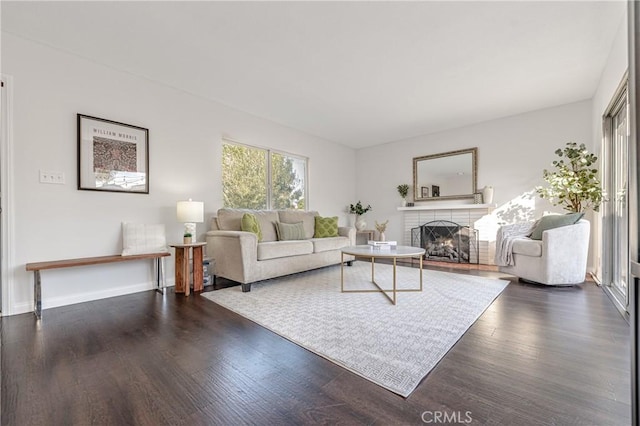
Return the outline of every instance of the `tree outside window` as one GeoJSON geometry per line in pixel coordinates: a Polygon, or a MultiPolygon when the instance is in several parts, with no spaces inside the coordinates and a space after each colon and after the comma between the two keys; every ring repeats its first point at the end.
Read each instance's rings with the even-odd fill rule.
{"type": "Polygon", "coordinates": [[[237,144],[223,143],[222,175],[224,206],[232,208],[263,209],[305,209],[307,159],[278,152],[237,144]]]}

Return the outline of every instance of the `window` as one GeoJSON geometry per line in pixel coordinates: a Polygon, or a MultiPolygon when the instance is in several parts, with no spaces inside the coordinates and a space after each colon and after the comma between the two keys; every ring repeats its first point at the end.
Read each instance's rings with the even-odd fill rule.
{"type": "Polygon", "coordinates": [[[267,209],[267,151],[246,146],[224,143],[223,150],[222,177],[224,206],[234,208],[267,209]]]}
{"type": "Polygon", "coordinates": [[[302,157],[267,149],[253,147],[230,142],[223,142],[222,175],[224,206],[232,208],[265,209],[306,209],[307,191],[307,158],[302,157]]]}

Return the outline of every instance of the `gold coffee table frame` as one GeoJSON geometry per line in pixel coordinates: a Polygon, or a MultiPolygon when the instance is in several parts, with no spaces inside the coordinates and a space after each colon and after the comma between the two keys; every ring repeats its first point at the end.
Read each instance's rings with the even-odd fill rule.
{"type": "Polygon", "coordinates": [[[425,250],[417,247],[397,246],[391,249],[381,249],[368,245],[360,245],[343,248],[341,252],[341,293],[365,293],[378,292],[384,294],[394,306],[396,304],[398,292],[415,292],[422,291],[423,287],[423,257],[425,250]],[[369,290],[344,290],[344,258],[345,254],[357,257],[371,259],[371,282],[378,288],[369,290]],[[408,258],[419,257],[420,275],[420,287],[415,289],[397,289],[397,283],[396,264],[398,258],[408,258]],[[375,280],[375,258],[382,259],[393,259],[393,289],[382,289],[375,280]],[[387,293],[392,292],[392,297],[387,293]]]}

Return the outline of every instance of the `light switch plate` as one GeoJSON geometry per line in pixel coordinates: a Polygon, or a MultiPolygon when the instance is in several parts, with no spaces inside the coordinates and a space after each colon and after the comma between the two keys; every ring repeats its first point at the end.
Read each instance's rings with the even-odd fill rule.
{"type": "Polygon", "coordinates": [[[39,179],[40,183],[55,184],[65,184],[65,176],[64,172],[54,171],[47,171],[39,170],[40,177],[39,179]]]}

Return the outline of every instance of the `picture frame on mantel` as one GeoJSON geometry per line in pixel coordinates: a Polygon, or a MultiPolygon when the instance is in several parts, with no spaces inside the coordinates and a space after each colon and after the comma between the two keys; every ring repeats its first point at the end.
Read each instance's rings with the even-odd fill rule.
{"type": "Polygon", "coordinates": [[[425,186],[421,187],[421,197],[426,198],[430,197],[429,196],[429,187],[425,186]]]}
{"type": "Polygon", "coordinates": [[[78,173],[78,190],[86,190],[129,193],[149,194],[149,130],[145,128],[77,113],[78,173]]]}

